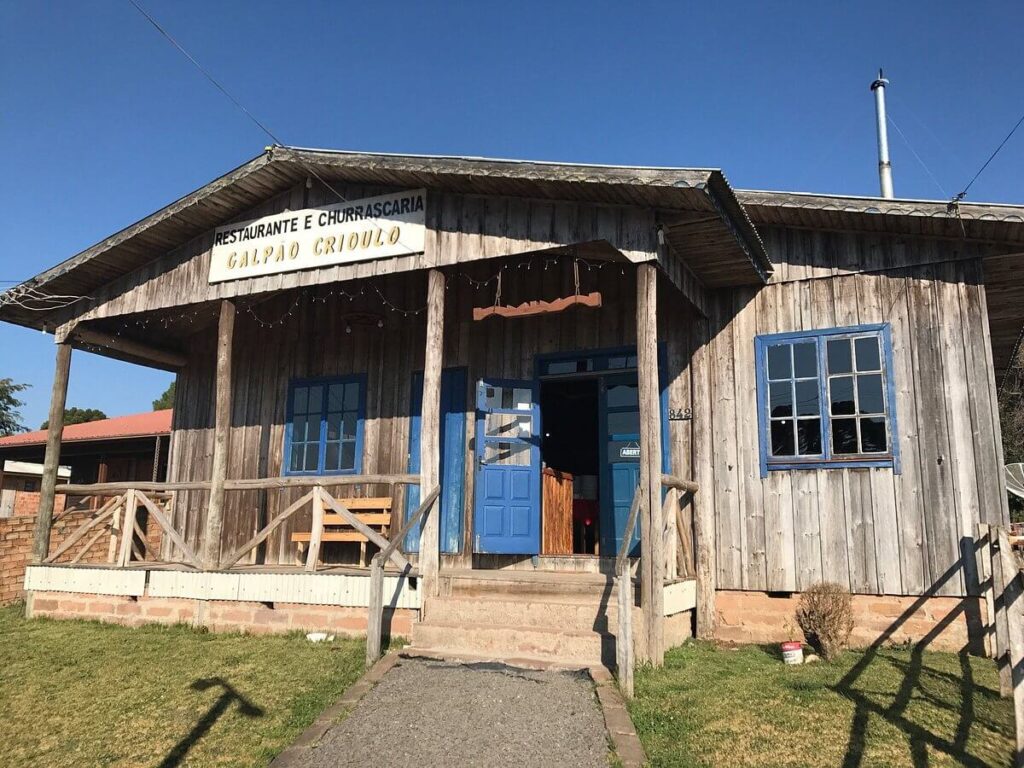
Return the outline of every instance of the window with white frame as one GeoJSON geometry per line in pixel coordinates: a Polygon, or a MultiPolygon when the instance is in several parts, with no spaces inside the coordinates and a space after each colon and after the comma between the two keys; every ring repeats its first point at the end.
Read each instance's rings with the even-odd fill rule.
{"type": "Polygon", "coordinates": [[[897,430],[892,376],[891,330],[887,324],[759,336],[755,339],[762,477],[770,470],[831,467],[889,466],[899,470],[897,430]]]}

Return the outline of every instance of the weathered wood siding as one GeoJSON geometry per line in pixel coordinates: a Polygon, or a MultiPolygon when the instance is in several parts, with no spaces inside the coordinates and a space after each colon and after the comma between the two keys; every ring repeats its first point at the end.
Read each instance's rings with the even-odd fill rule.
{"type": "MultiPolygon", "coordinates": [[[[423,369],[425,314],[404,316],[388,309],[367,285],[366,293],[352,300],[334,293],[339,286],[320,286],[282,294],[253,309],[263,322],[287,319],[283,325],[262,328],[247,311],[240,311],[236,320],[233,367],[234,396],[228,478],[274,477],[282,473],[287,385],[292,378],[365,373],[367,380],[362,472],[368,473],[401,473],[407,471],[410,391],[412,372],[423,369]],[[366,312],[382,319],[385,327],[352,323],[352,334],[345,332],[347,315],[366,312]]],[[[496,282],[477,288],[462,271],[449,277],[447,290],[443,366],[468,368],[464,550],[469,552],[472,539],[474,388],[478,378],[533,379],[536,354],[635,345],[635,268],[627,263],[608,262],[602,269],[580,266],[581,291],[601,290],[605,302],[600,309],[574,309],[554,315],[473,322],[472,307],[493,304],[496,282]]],[[[189,364],[179,373],[169,480],[208,479],[213,448],[213,381],[215,370],[215,329],[198,331],[189,346],[189,364]]],[[[658,336],[667,342],[667,366],[663,376],[673,408],[690,406],[689,364],[691,339],[697,327],[693,309],[662,276],[658,336]]],[[[571,294],[574,289],[573,259],[550,257],[506,262],[502,300],[507,303],[571,294]]],[[[301,491],[227,492],[222,551],[232,551],[286,504],[301,495],[301,491]]],[[[426,296],[425,272],[377,280],[389,301],[402,309],[422,309],[426,296]]],[[[197,545],[204,526],[205,493],[180,493],[175,512],[189,542],[197,545]]],[[[293,549],[289,539],[292,530],[308,530],[309,512],[295,516],[269,540],[265,562],[291,562],[293,549]]],[[[670,424],[672,473],[690,477],[690,421],[670,424]]],[[[474,265],[473,279],[484,280],[498,273],[497,261],[474,265]]],[[[358,495],[386,494],[387,488],[356,488],[358,495]]],[[[343,286],[350,292],[359,292],[360,282],[343,286]]]]}
{"type": "MultiPolygon", "coordinates": [[[[716,524],[716,571],[718,589],[797,591],[823,580],[838,581],[857,593],[960,595],[975,588],[972,546],[976,522],[1004,522],[1008,515],[1001,477],[1001,448],[979,253],[945,242],[826,232],[770,229],[763,234],[779,270],[769,287],[718,293],[712,303],[706,363],[710,384],[711,440],[705,442],[711,469],[697,474],[712,481],[716,524]],[[891,323],[896,407],[903,472],[886,469],[831,469],[769,472],[767,479],[760,478],[754,335],[883,322],[891,323]]],[[[695,361],[695,379],[703,375],[703,351],[695,361]]]]}
{"type": "MultiPolygon", "coordinates": [[[[76,306],[66,322],[77,322],[306,286],[321,285],[536,251],[567,245],[602,242],[610,245],[632,261],[648,261],[656,251],[657,234],[653,210],[640,208],[505,197],[489,197],[430,191],[427,197],[425,253],[210,284],[208,280],[213,234],[212,230],[97,291],[88,303],[76,306]]],[[[308,192],[302,184],[231,220],[240,221],[301,208],[338,202],[336,193],[316,185],[308,192]]],[[[398,191],[390,187],[334,185],[338,193],[352,200],[398,191]]]]}

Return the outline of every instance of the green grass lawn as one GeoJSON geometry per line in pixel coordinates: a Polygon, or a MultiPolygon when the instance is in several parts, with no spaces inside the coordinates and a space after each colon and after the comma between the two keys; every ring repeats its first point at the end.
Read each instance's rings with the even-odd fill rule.
{"type": "Polygon", "coordinates": [[[259,637],[205,633],[182,626],[131,629],[80,621],[23,620],[21,605],[0,608],[0,761],[7,768],[26,766],[233,766],[264,766],[299,734],[363,672],[364,642],[340,639],[332,643],[312,644],[301,635],[259,637]]]}
{"type": "Polygon", "coordinates": [[[695,641],[668,653],[665,668],[637,670],[636,697],[629,707],[637,729],[653,766],[928,766],[1010,766],[1015,731],[1012,701],[999,698],[997,673],[993,661],[955,654],[889,649],[876,652],[848,652],[835,662],[786,667],[772,648],[753,646],[729,649],[695,641]]]}

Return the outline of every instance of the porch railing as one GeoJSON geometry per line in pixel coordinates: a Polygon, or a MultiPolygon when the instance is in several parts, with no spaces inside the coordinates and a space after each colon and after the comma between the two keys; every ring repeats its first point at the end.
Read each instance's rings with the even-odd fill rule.
{"type": "MultiPolygon", "coordinates": [[[[635,651],[632,628],[632,615],[635,595],[629,553],[636,524],[644,507],[639,485],[635,491],[615,564],[615,582],[617,602],[618,627],[616,639],[616,663],[620,688],[624,696],[632,698],[634,691],[635,651]]],[[[693,541],[693,519],[692,504],[682,505],[683,497],[696,493],[699,486],[695,483],[669,475],[662,475],[662,485],[667,489],[662,506],[667,567],[665,573],[672,577],[692,578],[696,571],[693,541]]]]}
{"type": "MultiPolygon", "coordinates": [[[[173,525],[173,509],[177,493],[184,491],[210,491],[210,481],[157,482],[129,481],[85,485],[69,484],[57,486],[56,493],[84,496],[72,511],[83,511],[97,499],[106,499],[79,528],[72,533],[43,563],[53,563],[78,544],[83,543],[72,562],[78,562],[105,535],[110,536],[107,563],[115,567],[128,567],[134,561],[162,561],[159,552],[154,551],[137,519],[140,506],[157,523],[181,556],[170,561],[198,569],[203,567],[198,553],[187,541],[185,535],[173,525]]],[[[387,549],[392,542],[368,526],[340,500],[333,497],[326,489],[330,487],[375,484],[391,485],[393,497],[395,486],[419,484],[419,475],[395,474],[318,477],[285,477],[226,480],[225,491],[281,490],[300,488],[309,490],[278,513],[247,541],[219,560],[217,570],[228,570],[266,540],[291,517],[308,505],[312,507],[312,525],[305,566],[308,571],[317,570],[324,528],[324,514],[328,510],[341,517],[381,550],[387,549]]],[[[404,572],[412,570],[408,561],[396,548],[389,556],[404,572]]]]}

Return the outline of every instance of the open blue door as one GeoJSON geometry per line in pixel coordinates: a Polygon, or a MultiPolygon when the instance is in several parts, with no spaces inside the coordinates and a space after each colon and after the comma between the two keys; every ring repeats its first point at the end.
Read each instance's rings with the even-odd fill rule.
{"type": "MultiPolygon", "coordinates": [[[[640,449],[640,425],[637,377],[635,373],[605,376],[601,385],[600,412],[602,442],[604,447],[602,481],[604,490],[601,496],[600,553],[613,558],[619,551],[635,491],[639,483],[641,454],[640,449]]],[[[639,554],[640,520],[635,527],[630,552],[633,557],[639,554]]]]}
{"type": "MultiPolygon", "coordinates": [[[[441,415],[440,430],[441,451],[440,542],[441,551],[449,554],[461,551],[463,532],[465,460],[466,368],[443,369],[440,396],[441,415]]],[[[412,475],[420,471],[420,446],[423,376],[422,371],[413,375],[411,386],[410,422],[410,440],[408,470],[412,475]]],[[[405,520],[420,506],[421,492],[418,485],[407,486],[405,520]]],[[[420,537],[420,526],[416,525],[407,536],[402,548],[407,552],[418,552],[420,537]]]]}
{"type": "Polygon", "coordinates": [[[475,552],[505,554],[538,554],[540,549],[540,440],[539,409],[533,383],[529,381],[479,381],[477,388],[477,403],[475,499],[474,530],[475,552]]]}

